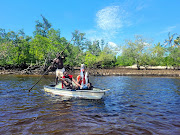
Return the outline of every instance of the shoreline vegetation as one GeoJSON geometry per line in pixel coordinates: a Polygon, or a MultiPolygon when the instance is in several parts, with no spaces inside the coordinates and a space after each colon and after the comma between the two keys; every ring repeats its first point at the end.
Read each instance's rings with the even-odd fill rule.
{"type": "MultiPolygon", "coordinates": [[[[72,39],[69,41],[62,35],[60,29],[57,30],[53,28],[50,22],[42,15],[41,21],[37,20],[35,23],[35,31],[33,32],[33,36],[26,35],[23,29],[17,32],[9,30],[8,32],[4,29],[0,28],[0,74],[7,74],[30,75],[43,75],[47,69],[52,63],[57,53],[60,53],[63,60],[63,64],[67,71],[75,72],[79,73],[79,69],[73,67],[79,67],[82,63],[86,65],[90,75],[127,75],[132,76],[136,75],[141,76],[174,76],[179,77],[180,75],[179,71],[180,67],[180,35],[176,33],[172,34],[169,31],[167,39],[166,38],[163,44],[159,42],[154,44],[149,40],[145,38],[141,35],[135,35],[133,40],[127,39],[124,43],[120,43],[116,44],[102,39],[95,40],[91,40],[86,37],[86,33],[82,33],[76,29],[72,33],[72,39]]],[[[55,72],[50,72],[47,74],[55,74],[55,72]]]]}
{"type": "MultiPolygon", "coordinates": [[[[94,69],[87,69],[88,73],[92,76],[145,76],[162,77],[180,77],[180,70],[174,69],[170,67],[168,67],[168,68],[164,66],[150,67],[146,69],[145,68],[141,68],[141,70],[136,70],[138,69],[134,66],[128,66],[126,67],[118,67],[102,69],[98,68],[94,69]]],[[[35,67],[31,69],[27,69],[29,68],[23,70],[17,69],[0,69],[0,75],[11,75],[9,74],[18,75],[41,75],[47,70],[45,70],[41,67],[35,67]]],[[[70,73],[74,74],[78,74],[79,72],[80,67],[77,67],[72,70],[71,69],[67,69],[70,73]]],[[[55,71],[51,71],[46,74],[47,75],[55,75],[55,71]]]]}

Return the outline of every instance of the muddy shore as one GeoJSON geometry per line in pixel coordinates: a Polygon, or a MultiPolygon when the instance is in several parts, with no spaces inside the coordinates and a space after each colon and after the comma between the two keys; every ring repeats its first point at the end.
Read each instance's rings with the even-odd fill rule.
{"type": "Polygon", "coordinates": [[[145,70],[129,69],[123,68],[125,69],[121,68],[117,68],[115,69],[100,69],[94,70],[90,72],[92,76],[93,75],[97,76],[95,75],[105,76],[109,75],[113,76],[111,75],[118,76],[154,76],[175,77],[180,77],[180,70],[171,70],[161,69],[151,70],[153,69],[145,70]]]}
{"type": "MultiPolygon", "coordinates": [[[[127,68],[112,68],[110,69],[89,69],[88,71],[90,75],[95,76],[148,76],[171,77],[180,77],[180,70],[166,69],[153,69],[143,70],[145,69],[140,70],[127,68]]],[[[0,70],[0,75],[4,74],[9,75],[7,74],[22,75],[27,75],[27,73],[21,72],[23,71],[13,70],[0,70]]],[[[34,70],[33,72],[32,70],[30,74],[29,72],[29,75],[41,75],[45,72],[44,71],[40,71],[34,70]]],[[[78,74],[79,72],[79,70],[77,69],[75,70],[74,70],[73,74],[78,74]]],[[[47,74],[51,75],[55,75],[55,72],[48,72],[47,74]]],[[[71,70],[70,72],[72,73],[71,70]]]]}

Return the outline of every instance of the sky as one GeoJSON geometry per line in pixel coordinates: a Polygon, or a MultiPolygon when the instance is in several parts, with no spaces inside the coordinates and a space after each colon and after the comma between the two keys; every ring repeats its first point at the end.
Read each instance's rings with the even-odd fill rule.
{"type": "Polygon", "coordinates": [[[35,31],[36,20],[42,21],[41,13],[52,24],[52,28],[56,29],[60,29],[61,33],[61,37],[65,37],[69,41],[72,37],[72,32],[78,30],[82,33],[86,33],[86,38],[90,40],[99,40],[103,39],[113,47],[119,46],[124,44],[125,40],[134,40],[134,35],[142,35],[146,39],[150,40],[152,44],[156,44],[159,42],[163,45],[164,40],[168,38],[168,32],[172,33],[170,34],[176,33],[180,34],[180,0],[28,0],[0,0],[0,28],[5,29],[7,32],[11,30],[17,32],[23,28],[26,35],[33,36],[33,31],[35,31]]]}

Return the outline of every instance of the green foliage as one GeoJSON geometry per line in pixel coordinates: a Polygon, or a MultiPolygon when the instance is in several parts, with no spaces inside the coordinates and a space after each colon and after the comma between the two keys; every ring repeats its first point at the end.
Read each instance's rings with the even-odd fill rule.
{"type": "Polygon", "coordinates": [[[86,63],[87,67],[91,67],[89,68],[94,67],[94,65],[96,62],[96,56],[92,54],[89,52],[88,51],[85,57],[85,65],[86,63]]]}
{"type": "Polygon", "coordinates": [[[72,34],[74,38],[71,45],[71,43],[67,46],[68,42],[65,37],[61,37],[59,28],[56,31],[45,17],[41,15],[42,19],[42,22],[36,20],[36,29],[34,32],[34,37],[31,37],[25,34],[24,30],[22,29],[17,32],[11,31],[6,32],[6,30],[0,28],[0,65],[4,65],[9,64],[13,65],[28,64],[32,63],[33,64],[44,64],[45,61],[55,59],[57,51],[60,53],[64,50],[63,54],[65,57],[64,65],[73,67],[74,66],[80,66],[80,64],[85,63],[89,67],[107,68],[115,66],[130,66],[136,63],[139,70],[141,65],[145,67],[150,66],[172,66],[177,69],[180,65],[180,36],[177,36],[175,40],[172,39],[178,34],[172,34],[168,33],[168,39],[164,40],[166,44],[162,44],[158,43],[153,46],[148,42],[141,36],[136,36],[134,41],[130,40],[126,42],[125,46],[117,48],[113,48],[106,43],[103,39],[91,41],[85,38],[85,33],[80,32],[76,29],[72,34]],[[121,55],[116,57],[116,51],[118,51],[121,50],[121,55]]]}
{"type": "Polygon", "coordinates": [[[101,54],[97,57],[96,61],[97,65],[101,65],[99,66],[103,68],[112,67],[113,66],[115,62],[115,58],[112,54],[108,54],[105,52],[101,52],[101,54]]]}
{"type": "Polygon", "coordinates": [[[175,35],[178,35],[175,33],[171,35],[169,31],[168,35],[168,39],[165,40],[165,46],[172,47],[173,43],[172,42],[175,35]]]}
{"type": "MultiPolygon", "coordinates": [[[[179,38],[180,36],[179,36],[174,40],[174,44],[173,41],[173,39],[175,35],[177,35],[176,33],[172,35],[171,36],[169,32],[168,35],[170,40],[169,45],[171,46],[167,47],[166,48],[166,56],[164,62],[165,65],[170,66],[174,66],[172,67],[176,68],[180,66],[180,38],[179,38]]],[[[167,41],[166,39],[165,41],[167,41]]]]}
{"type": "Polygon", "coordinates": [[[147,53],[143,53],[139,62],[139,65],[145,67],[146,68],[150,65],[149,61],[150,63],[150,59],[151,59],[149,54],[147,53]]]}
{"type": "Polygon", "coordinates": [[[70,45],[65,52],[65,55],[68,57],[66,57],[64,65],[68,65],[72,67],[74,66],[78,66],[82,63],[84,63],[84,56],[82,51],[80,51],[78,46],[76,46],[70,45]]]}
{"type": "Polygon", "coordinates": [[[90,41],[86,41],[88,50],[92,55],[99,56],[99,55],[101,51],[99,44],[99,42],[100,41],[96,40],[94,42],[93,40],[93,45],[90,41]]]}
{"type": "Polygon", "coordinates": [[[85,33],[81,33],[77,30],[76,29],[73,33],[72,31],[72,34],[74,38],[73,43],[74,41],[74,45],[79,47],[79,49],[83,51],[85,48],[86,50],[85,41],[86,37],[85,39],[85,33]]]}
{"type": "Polygon", "coordinates": [[[134,58],[123,56],[118,56],[117,59],[116,65],[121,66],[131,66],[136,62],[132,59],[134,58]]]}
{"type": "Polygon", "coordinates": [[[101,40],[101,45],[100,43],[101,50],[104,50],[105,41],[102,39],[101,40]]]}
{"type": "Polygon", "coordinates": [[[47,19],[43,16],[41,14],[41,16],[43,20],[43,22],[40,22],[38,19],[36,22],[36,30],[34,32],[35,37],[36,35],[40,35],[44,37],[47,37],[47,34],[52,25],[51,25],[47,19]]]}
{"type": "Polygon", "coordinates": [[[30,38],[28,36],[28,39],[25,39],[25,33],[24,35],[23,30],[19,30],[21,31],[17,34],[13,31],[6,33],[4,29],[1,34],[1,43],[0,45],[2,49],[0,51],[2,55],[1,54],[0,62],[2,65],[7,64],[12,64],[17,65],[25,63],[28,61],[29,49],[29,42],[28,42],[30,38]]]}
{"type": "Polygon", "coordinates": [[[180,34],[174,41],[174,46],[176,47],[180,47],[180,34]]]}
{"type": "Polygon", "coordinates": [[[10,59],[12,55],[11,56],[11,52],[14,52],[12,51],[13,49],[12,50],[13,46],[12,42],[7,42],[9,43],[1,43],[0,46],[1,50],[0,51],[1,56],[0,54],[0,65],[4,65],[8,63],[9,64],[13,64],[11,59],[10,59]]]}
{"type": "Polygon", "coordinates": [[[171,63],[169,64],[175,68],[180,66],[180,47],[169,47],[168,49],[170,53],[169,57],[170,61],[169,63],[171,63]]]}
{"type": "Polygon", "coordinates": [[[52,57],[53,52],[55,52],[58,50],[51,44],[51,40],[48,38],[44,37],[40,35],[36,35],[35,37],[30,43],[31,46],[30,47],[29,54],[30,52],[32,62],[41,61],[45,62],[43,61],[46,59],[48,59],[52,57]]]}
{"type": "Polygon", "coordinates": [[[150,60],[151,63],[149,64],[153,66],[159,66],[157,65],[162,66],[164,65],[164,60],[166,49],[163,47],[164,46],[159,43],[155,45],[152,49],[152,56],[150,57],[152,57],[150,60]]]}
{"type": "Polygon", "coordinates": [[[113,54],[113,52],[111,48],[110,49],[107,43],[104,47],[103,52],[105,52],[107,54],[113,54]]]}
{"type": "Polygon", "coordinates": [[[14,48],[14,52],[17,52],[12,56],[14,56],[13,59],[14,63],[21,64],[28,62],[30,62],[28,60],[29,54],[29,50],[30,46],[28,42],[24,39],[23,39],[19,41],[18,45],[14,48]]]}
{"type": "Polygon", "coordinates": [[[145,64],[148,64],[148,57],[150,56],[146,55],[149,53],[147,47],[148,49],[148,47],[150,44],[146,42],[147,41],[143,39],[142,36],[137,36],[136,35],[135,40],[133,43],[132,41],[128,41],[126,45],[124,46],[122,56],[124,57],[128,57],[130,60],[135,62],[136,65],[137,63],[137,68],[140,69],[140,66],[145,66],[145,64]]]}

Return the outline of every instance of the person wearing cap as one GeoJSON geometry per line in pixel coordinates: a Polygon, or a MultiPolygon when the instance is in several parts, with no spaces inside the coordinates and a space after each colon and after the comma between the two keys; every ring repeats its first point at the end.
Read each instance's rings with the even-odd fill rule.
{"type": "Polygon", "coordinates": [[[63,73],[65,70],[63,64],[64,57],[59,55],[61,54],[59,52],[58,54],[57,52],[56,57],[53,61],[52,64],[53,65],[49,67],[48,70],[53,69],[51,68],[56,68],[56,79],[55,80],[57,86],[58,80],[60,80],[62,78],[63,74],[63,73]]]}

